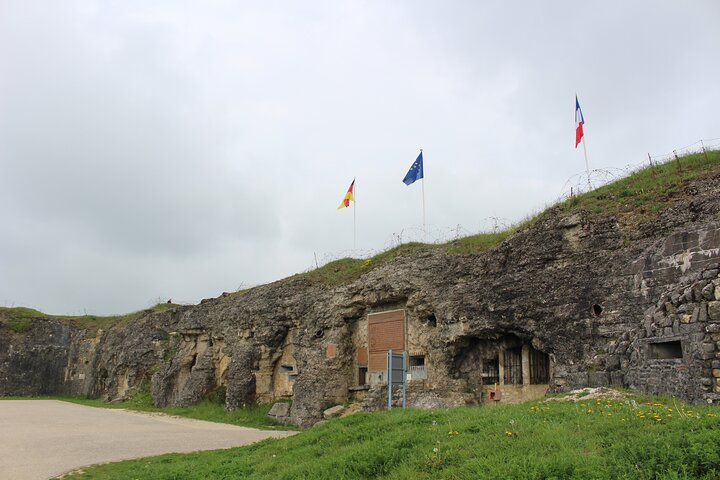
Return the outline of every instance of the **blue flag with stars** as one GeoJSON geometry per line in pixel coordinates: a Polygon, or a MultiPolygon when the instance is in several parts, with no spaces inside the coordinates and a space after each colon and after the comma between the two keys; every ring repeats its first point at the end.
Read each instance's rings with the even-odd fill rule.
{"type": "Polygon", "coordinates": [[[416,181],[420,179],[424,178],[423,169],[423,155],[421,151],[415,162],[412,165],[403,180],[404,183],[409,186],[416,181]]]}

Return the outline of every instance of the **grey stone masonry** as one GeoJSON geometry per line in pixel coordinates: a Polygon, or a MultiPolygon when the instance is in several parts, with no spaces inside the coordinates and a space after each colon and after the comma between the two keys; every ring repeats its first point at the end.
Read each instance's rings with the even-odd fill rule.
{"type": "Polygon", "coordinates": [[[611,344],[607,350],[612,366],[618,363],[617,357],[624,355],[628,359],[625,380],[627,387],[653,393],[667,393],[698,401],[717,403],[720,386],[717,381],[720,371],[716,354],[719,346],[718,341],[720,334],[720,300],[716,296],[716,285],[720,284],[718,262],[703,262],[704,268],[691,271],[683,277],[684,283],[675,285],[660,296],[654,308],[647,311],[642,325],[630,332],[631,346],[623,352],[619,344],[611,344]],[[681,314],[679,327],[669,332],[667,325],[674,322],[677,316],[676,312],[693,312],[681,314]]]}

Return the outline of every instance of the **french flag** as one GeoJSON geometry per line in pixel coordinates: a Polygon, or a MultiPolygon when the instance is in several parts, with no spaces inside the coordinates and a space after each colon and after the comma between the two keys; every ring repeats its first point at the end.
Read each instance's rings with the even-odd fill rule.
{"type": "Polygon", "coordinates": [[[584,133],[583,129],[584,121],[583,115],[580,107],[578,99],[576,94],[576,108],[575,112],[576,134],[576,149],[580,142],[583,137],[584,133]]]}

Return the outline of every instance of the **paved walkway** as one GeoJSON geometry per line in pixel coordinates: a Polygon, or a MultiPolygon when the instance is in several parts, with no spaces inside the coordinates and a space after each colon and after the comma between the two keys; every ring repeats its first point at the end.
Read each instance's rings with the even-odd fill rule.
{"type": "Polygon", "coordinates": [[[44,480],[88,465],[176,452],[187,452],[227,448],[249,444],[271,437],[285,437],[294,432],[266,431],[155,414],[147,414],[128,411],[88,407],[54,400],[0,400],[0,480],[44,480]]]}

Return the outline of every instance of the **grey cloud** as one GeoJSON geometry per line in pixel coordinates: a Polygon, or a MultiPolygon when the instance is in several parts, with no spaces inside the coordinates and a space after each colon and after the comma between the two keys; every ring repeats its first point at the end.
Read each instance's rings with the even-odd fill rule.
{"type": "Polygon", "coordinates": [[[605,2],[600,4],[513,2],[273,2],[254,5],[232,2],[24,2],[11,0],[0,5],[0,160],[0,213],[6,233],[0,237],[0,301],[42,307],[58,313],[88,309],[98,313],[130,311],[162,295],[192,302],[241,285],[269,281],[310,267],[316,254],[327,259],[352,249],[352,212],[335,210],[353,175],[358,179],[357,217],[359,248],[379,250],[403,232],[417,231],[421,221],[419,184],[407,188],[400,181],[421,147],[426,151],[427,219],[437,231],[450,231],[459,225],[471,232],[492,225],[491,216],[512,222],[556,199],[569,177],[585,170],[582,152],[573,148],[573,96],[577,92],[585,110],[591,167],[608,168],[641,163],[648,151],[663,152],[720,132],[714,113],[720,106],[720,67],[713,62],[720,40],[715,24],[720,8],[710,0],[687,5],[673,1],[605,2]]]}

